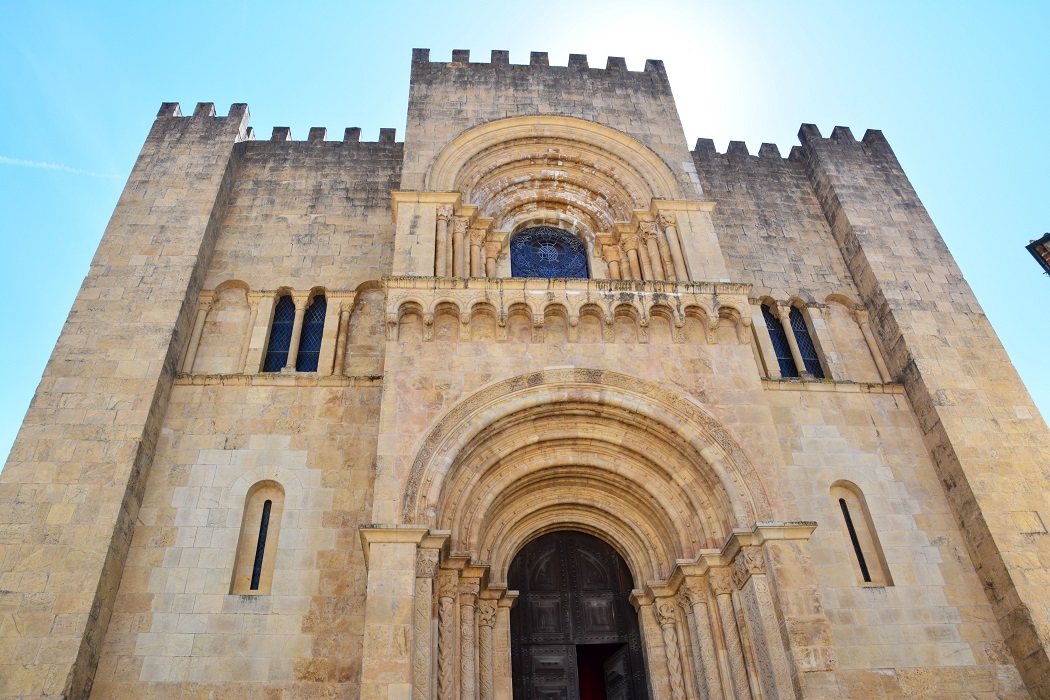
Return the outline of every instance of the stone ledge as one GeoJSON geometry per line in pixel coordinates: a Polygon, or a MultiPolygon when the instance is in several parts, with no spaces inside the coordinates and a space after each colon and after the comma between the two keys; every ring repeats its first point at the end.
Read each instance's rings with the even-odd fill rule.
{"type": "Polygon", "coordinates": [[[307,374],[291,374],[261,373],[259,374],[179,374],[175,379],[175,386],[293,386],[300,387],[383,386],[383,375],[337,376],[318,376],[307,374]]]}
{"type": "Polygon", "coordinates": [[[902,395],[906,393],[903,385],[896,383],[862,383],[846,381],[783,379],[763,379],[762,383],[764,390],[777,391],[801,391],[888,394],[902,395]]]}

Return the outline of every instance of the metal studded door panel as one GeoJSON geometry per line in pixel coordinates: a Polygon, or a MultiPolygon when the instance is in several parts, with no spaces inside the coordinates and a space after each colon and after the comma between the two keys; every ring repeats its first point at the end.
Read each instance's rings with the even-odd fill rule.
{"type": "Polygon", "coordinates": [[[512,652],[514,697],[519,700],[579,700],[577,645],[618,644],[623,646],[605,662],[607,688],[611,679],[615,681],[610,697],[619,700],[646,700],[647,690],[637,617],[629,602],[632,581],[625,562],[610,545],[592,536],[577,532],[563,531],[542,536],[530,543],[517,555],[508,572],[508,588],[519,591],[519,601],[511,613],[512,652]]]}

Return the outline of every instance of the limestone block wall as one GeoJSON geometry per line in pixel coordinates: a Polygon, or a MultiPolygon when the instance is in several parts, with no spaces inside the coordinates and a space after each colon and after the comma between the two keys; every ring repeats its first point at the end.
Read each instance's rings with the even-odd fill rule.
{"type": "MultiPolygon", "coordinates": [[[[360,283],[390,274],[393,251],[394,227],[390,214],[390,190],[397,188],[404,145],[394,142],[392,131],[385,130],[388,138],[382,142],[326,141],[319,137],[309,141],[254,141],[240,145],[243,166],[232,189],[230,202],[220,228],[214,257],[204,287],[211,289],[229,280],[242,280],[253,290],[274,290],[282,286],[305,291],[319,285],[332,289],[355,290],[360,283]]],[[[284,129],[277,138],[287,138],[284,129]]]]}
{"type": "Polygon", "coordinates": [[[416,49],[413,55],[406,137],[406,154],[401,184],[402,190],[424,190],[428,168],[442,148],[467,129],[497,119],[538,114],[571,116],[606,125],[634,138],[655,152],[675,174],[683,193],[698,194],[694,169],[662,61],[648,61],[643,72],[627,71],[624,59],[610,58],[606,68],[590,67],[586,56],[573,54],[567,66],[550,66],[546,53],[534,52],[529,65],[510,65],[507,51],[494,51],[489,63],[471,63],[469,51],[453,51],[452,62],[431,62],[428,49],[416,49]]]}
{"type": "Polygon", "coordinates": [[[234,104],[228,117],[216,117],[213,105],[201,102],[191,117],[183,117],[176,103],[163,105],[130,176],[48,364],[0,480],[0,697],[83,697],[91,686],[98,655],[111,615],[177,365],[193,323],[202,282],[240,162],[234,144],[249,137],[247,106],[234,104]]]}
{"type": "Polygon", "coordinates": [[[855,299],[857,295],[853,279],[831,233],[831,229],[801,162],[781,157],[776,145],[764,144],[757,155],[749,155],[745,143],[732,141],[726,153],[717,153],[711,139],[699,139],[692,154],[706,197],[715,202],[712,218],[731,280],[753,284],[753,297],[769,296],[780,299],[796,296],[809,303],[823,303],[831,293],[855,299]]]}
{"type": "Polygon", "coordinates": [[[1050,606],[1046,594],[1050,542],[1045,525],[1049,517],[1046,495],[1050,490],[1050,434],[972,292],[881,133],[870,130],[859,143],[848,129],[837,128],[827,140],[810,124],[800,130],[803,162],[831,228],[872,317],[872,326],[888,356],[891,373],[901,377],[949,503],[1003,633],[1029,690],[1036,696],[1050,695],[1050,606]]]}
{"type": "Polygon", "coordinates": [[[93,698],[170,697],[232,693],[242,697],[284,692],[296,697],[357,696],[360,673],[366,575],[356,528],[369,519],[381,386],[372,380],[285,378],[230,383],[201,376],[181,378],[173,392],[138,520],[97,675],[93,698]],[[231,581],[246,492],[262,479],[277,482],[286,490],[272,586],[269,595],[230,595],[231,581]]]}
{"type": "MultiPolygon", "coordinates": [[[[796,501],[805,505],[805,517],[819,523],[810,540],[810,552],[835,641],[835,651],[850,697],[915,697],[935,688],[944,693],[990,693],[1003,690],[1013,697],[1028,697],[965,548],[963,536],[951,513],[907,397],[899,385],[888,385],[877,391],[848,386],[797,385],[769,382],[767,395],[786,465],[781,487],[791,490],[796,501]],[[860,583],[853,565],[853,548],[832,486],[844,480],[856,485],[864,495],[893,585],[879,586],[860,583]]],[[[869,550],[865,555],[873,561],[875,553],[869,550]]]]}

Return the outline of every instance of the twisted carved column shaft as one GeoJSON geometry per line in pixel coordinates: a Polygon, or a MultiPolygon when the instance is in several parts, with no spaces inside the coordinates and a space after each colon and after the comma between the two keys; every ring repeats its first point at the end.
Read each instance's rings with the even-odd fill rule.
{"type": "Polygon", "coordinates": [[[456,627],[455,612],[458,587],[456,572],[447,570],[441,572],[439,593],[438,670],[438,700],[454,700],[455,690],[455,671],[454,666],[456,643],[456,627]]]}
{"type": "Polygon", "coordinates": [[[750,686],[743,654],[743,649],[731,596],[732,587],[731,574],[727,569],[712,569],[710,574],[712,586],[716,596],[716,602],[721,623],[732,680],[733,689],[736,700],[751,700],[750,686]]]}
{"type": "Polygon", "coordinates": [[[689,584],[686,589],[688,601],[691,609],[694,637],[696,641],[696,663],[699,671],[698,678],[701,688],[701,696],[707,700],[724,700],[719,677],[719,667],[714,636],[711,628],[706,587],[701,582],[689,584]]]}
{"type": "Polygon", "coordinates": [[[686,700],[686,696],[681,663],[676,621],[675,606],[669,602],[664,602],[658,605],[657,611],[662,632],[671,690],[671,700],[686,700]]]}

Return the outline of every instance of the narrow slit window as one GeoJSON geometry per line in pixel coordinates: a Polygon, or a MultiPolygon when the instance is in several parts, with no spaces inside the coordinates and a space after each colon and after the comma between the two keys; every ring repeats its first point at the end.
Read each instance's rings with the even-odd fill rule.
{"type": "Polygon", "coordinates": [[[772,311],[767,304],[763,304],[761,308],[768,332],[771,340],[782,377],[798,377],[799,373],[792,356],[787,337],[782,324],[779,319],[772,311]]]}
{"type": "Polygon", "coordinates": [[[234,564],[230,593],[244,595],[266,595],[270,593],[274,576],[279,532],[284,501],[284,489],[278,482],[266,480],[253,485],[246,496],[241,528],[234,564]]]}
{"type": "Polygon", "coordinates": [[[870,583],[871,578],[861,546],[845,499],[840,498],[839,503],[845,522],[864,581],[870,583]]]}
{"type": "Polygon", "coordinates": [[[893,584],[882,547],[863,493],[854,483],[846,481],[839,481],[832,486],[831,493],[841,514],[844,533],[853,551],[849,558],[858,582],[862,585],[889,586],[893,584]]]}
{"type": "Polygon", "coordinates": [[[806,371],[814,377],[820,379],[825,377],[813,342],[801,310],[793,306],[790,311],[789,317],[791,326],[797,342],[806,371]]]}
{"type": "Polygon", "coordinates": [[[309,372],[317,371],[318,366],[326,312],[327,308],[325,295],[316,295],[305,313],[300,340],[299,350],[296,362],[296,371],[309,372]]]}
{"type": "MultiPolygon", "coordinates": [[[[254,562],[250,590],[255,591],[259,589],[260,580],[262,572],[270,516],[272,505],[272,500],[268,499],[264,502],[254,562]]],[[[845,505],[843,501],[843,507],[845,510],[845,505]]]]}
{"type": "Polygon", "coordinates": [[[263,372],[280,372],[287,363],[290,344],[295,314],[295,305],[290,295],[284,295],[279,299],[275,309],[263,368],[263,372]]]}

